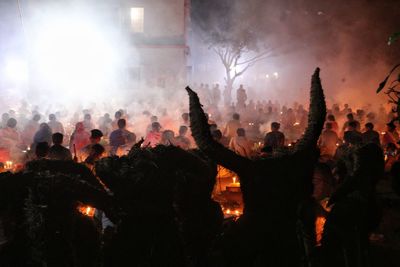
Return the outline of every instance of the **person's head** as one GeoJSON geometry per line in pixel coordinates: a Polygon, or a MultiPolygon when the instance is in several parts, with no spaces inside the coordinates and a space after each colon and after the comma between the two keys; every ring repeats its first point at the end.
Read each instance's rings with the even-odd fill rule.
{"type": "Polygon", "coordinates": [[[121,111],[117,111],[117,113],[116,111],[114,116],[116,120],[117,118],[117,120],[121,118],[122,116],[122,112],[121,111]]]}
{"type": "Polygon", "coordinates": [[[234,113],[232,116],[233,120],[239,120],[240,119],[240,115],[238,113],[234,113]]]}
{"type": "Polygon", "coordinates": [[[103,132],[98,129],[93,129],[92,131],[91,129],[91,134],[90,139],[92,143],[96,144],[100,142],[102,137],[103,137],[103,132]]]}
{"type": "Polygon", "coordinates": [[[8,119],[7,123],[7,127],[11,128],[15,128],[17,124],[17,120],[13,118],[9,118],[11,119],[8,119]]]}
{"type": "Polygon", "coordinates": [[[161,128],[161,127],[160,123],[156,122],[153,122],[152,125],[152,131],[157,132],[159,132],[161,128]]]}
{"type": "Polygon", "coordinates": [[[218,125],[214,123],[212,124],[210,124],[210,131],[212,132],[218,129],[218,125]]]}
{"type": "Polygon", "coordinates": [[[2,120],[4,121],[8,121],[8,120],[10,117],[11,116],[7,113],[3,113],[2,116],[2,120]]]}
{"type": "Polygon", "coordinates": [[[332,123],[328,122],[326,123],[325,124],[325,129],[328,130],[332,130],[332,123]]]}
{"type": "Polygon", "coordinates": [[[39,126],[39,130],[42,131],[52,132],[51,131],[51,129],[47,123],[41,123],[39,126]]]}
{"type": "Polygon", "coordinates": [[[90,121],[91,119],[91,115],[89,114],[85,114],[84,117],[85,122],[86,121],[90,121]]]}
{"type": "Polygon", "coordinates": [[[395,130],[396,129],[396,125],[392,122],[388,123],[387,124],[387,131],[391,132],[395,130]]]}
{"type": "Polygon", "coordinates": [[[344,104],[344,108],[347,109],[349,108],[349,105],[348,104],[344,104]]]}
{"type": "Polygon", "coordinates": [[[351,121],[348,123],[348,127],[349,131],[353,131],[357,130],[358,125],[356,121],[351,121]]]}
{"type": "Polygon", "coordinates": [[[335,121],[335,116],[333,114],[329,114],[327,117],[328,122],[329,121],[333,121],[331,122],[335,121]]]}
{"type": "Polygon", "coordinates": [[[98,144],[93,144],[95,145],[91,146],[89,153],[89,156],[85,159],[85,163],[89,164],[93,164],[102,157],[105,151],[105,149],[102,145],[98,144]]]}
{"type": "Polygon", "coordinates": [[[109,119],[110,118],[110,114],[109,113],[105,113],[104,116],[105,119],[109,119]]]}
{"type": "Polygon", "coordinates": [[[183,113],[181,117],[182,117],[183,121],[185,122],[189,121],[189,113],[183,113]]]}
{"type": "Polygon", "coordinates": [[[63,134],[59,133],[54,133],[52,136],[52,140],[54,145],[61,145],[63,142],[63,136],[64,138],[63,134]]]}
{"type": "Polygon", "coordinates": [[[386,151],[390,153],[391,152],[395,152],[397,149],[396,145],[393,143],[388,143],[386,147],[386,151]]]}
{"type": "Polygon", "coordinates": [[[211,133],[211,134],[214,140],[218,142],[220,142],[220,141],[222,138],[222,132],[220,130],[216,130],[211,133]]]}
{"type": "Polygon", "coordinates": [[[49,117],[49,121],[55,121],[56,119],[56,118],[55,114],[50,114],[49,117]]]}
{"type": "Polygon", "coordinates": [[[38,114],[35,114],[33,117],[33,121],[38,122],[41,118],[42,117],[38,114]]]}
{"type": "Polygon", "coordinates": [[[151,116],[150,121],[152,122],[150,123],[158,122],[158,117],[156,116],[151,116]]]}
{"type": "Polygon", "coordinates": [[[245,129],[241,128],[238,128],[236,132],[239,137],[244,137],[245,135],[245,129]]]}
{"type": "Polygon", "coordinates": [[[49,146],[47,142],[39,142],[36,146],[36,148],[35,153],[37,158],[43,158],[47,157],[49,150],[49,146]]]}
{"type": "Polygon", "coordinates": [[[272,122],[271,125],[271,130],[274,131],[278,131],[280,128],[280,124],[277,122],[272,122]]]}
{"type": "Polygon", "coordinates": [[[354,117],[352,113],[348,113],[346,116],[348,121],[350,121],[354,120],[354,117]]]}
{"type": "Polygon", "coordinates": [[[370,122],[369,122],[365,124],[365,128],[369,131],[372,131],[374,128],[374,124],[370,122]]]}
{"type": "Polygon", "coordinates": [[[180,126],[179,131],[179,135],[181,136],[185,136],[188,130],[188,127],[186,126],[180,126]]]}
{"type": "Polygon", "coordinates": [[[126,120],[124,119],[119,119],[117,123],[119,129],[124,129],[126,126],[126,120]]]}

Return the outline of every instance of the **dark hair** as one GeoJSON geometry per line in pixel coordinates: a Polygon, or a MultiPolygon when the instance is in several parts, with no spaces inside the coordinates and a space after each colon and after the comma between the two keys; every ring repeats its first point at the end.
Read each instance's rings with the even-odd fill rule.
{"type": "Polygon", "coordinates": [[[242,128],[238,128],[236,132],[238,136],[245,136],[245,129],[242,128]]]}
{"type": "Polygon", "coordinates": [[[41,118],[42,117],[38,114],[36,114],[33,116],[33,120],[35,121],[39,121],[41,118]]]}
{"type": "Polygon", "coordinates": [[[365,124],[365,127],[368,129],[372,130],[374,128],[374,124],[370,122],[369,122],[365,124]]]}
{"type": "Polygon", "coordinates": [[[272,122],[271,124],[271,128],[275,129],[279,129],[280,127],[280,123],[276,122],[272,122]]]}
{"type": "Polygon", "coordinates": [[[63,136],[64,138],[63,134],[59,133],[56,133],[52,134],[52,139],[53,143],[59,145],[63,143],[63,136]]]}
{"type": "Polygon", "coordinates": [[[214,139],[218,141],[222,138],[222,132],[220,130],[216,130],[211,133],[211,134],[214,139]]]}
{"type": "Polygon", "coordinates": [[[188,120],[189,118],[189,113],[184,113],[183,112],[182,117],[184,120],[188,120]]]}
{"type": "Polygon", "coordinates": [[[357,128],[357,122],[356,121],[352,121],[348,123],[348,126],[353,128],[357,128]]]}
{"type": "Polygon", "coordinates": [[[349,119],[354,119],[354,117],[352,113],[349,113],[345,116],[349,119]]]}
{"type": "Polygon", "coordinates": [[[117,123],[119,129],[125,128],[126,124],[126,120],[124,119],[119,119],[117,123]]]}
{"type": "Polygon", "coordinates": [[[84,116],[84,120],[88,120],[86,119],[90,120],[91,119],[91,115],[89,114],[85,114],[84,116]]]}
{"type": "Polygon", "coordinates": [[[238,120],[240,119],[240,115],[238,113],[234,113],[232,116],[233,119],[238,120]]]}
{"type": "Polygon", "coordinates": [[[328,122],[325,123],[325,128],[328,129],[332,129],[332,123],[328,122]]]}
{"type": "Polygon", "coordinates": [[[161,127],[161,126],[159,122],[154,122],[152,123],[152,127],[153,131],[155,129],[160,129],[161,127]]]}
{"type": "Polygon", "coordinates": [[[115,112],[115,113],[114,117],[118,119],[122,117],[122,112],[119,111],[115,112]]]}
{"type": "Polygon", "coordinates": [[[11,119],[8,119],[7,123],[7,127],[14,128],[15,128],[17,124],[17,120],[13,118],[9,118],[11,119]]]}
{"type": "Polygon", "coordinates": [[[180,126],[179,130],[179,134],[183,134],[187,132],[188,131],[188,127],[186,126],[180,126]]]}
{"type": "Polygon", "coordinates": [[[38,158],[42,158],[47,156],[49,151],[49,146],[47,142],[39,142],[36,146],[35,153],[38,158]]]}
{"type": "Polygon", "coordinates": [[[55,120],[56,118],[55,114],[50,114],[49,117],[50,122],[51,120],[55,120]]]}
{"type": "Polygon", "coordinates": [[[103,137],[103,135],[102,131],[101,131],[98,129],[94,129],[92,130],[91,131],[91,138],[99,138],[103,137]]]}
{"type": "Polygon", "coordinates": [[[330,114],[327,116],[328,120],[333,121],[335,121],[335,116],[332,114],[330,114]]]}

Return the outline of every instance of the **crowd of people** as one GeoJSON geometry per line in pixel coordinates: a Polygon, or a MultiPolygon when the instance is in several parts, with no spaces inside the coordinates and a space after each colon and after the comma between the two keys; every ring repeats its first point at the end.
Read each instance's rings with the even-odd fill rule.
{"type": "MultiPolygon", "coordinates": [[[[162,109],[155,113],[146,110],[132,112],[126,109],[118,109],[113,115],[88,109],[80,110],[71,116],[62,112],[41,112],[37,107],[30,112],[26,110],[10,110],[2,115],[0,129],[0,159],[4,170],[12,171],[24,181],[29,181],[26,187],[47,182],[40,170],[57,171],[54,176],[66,183],[73,182],[88,194],[76,193],[80,198],[95,195],[95,202],[101,206],[96,215],[100,220],[100,228],[107,239],[107,229],[114,227],[114,201],[124,214],[121,219],[124,226],[114,230],[114,240],[103,247],[113,246],[110,267],[116,259],[122,262],[130,255],[123,249],[133,246],[137,258],[143,257],[143,261],[154,260],[152,256],[143,256],[139,251],[148,244],[149,251],[153,251],[153,246],[144,233],[138,232],[140,227],[151,232],[158,227],[156,221],[162,218],[167,226],[159,239],[153,239],[161,244],[158,253],[163,253],[169,249],[163,242],[175,236],[176,226],[183,234],[185,253],[202,253],[201,249],[189,245],[203,238],[204,246],[220,232],[222,211],[210,196],[221,166],[238,170],[238,180],[243,179],[246,185],[242,190],[244,202],[248,210],[243,225],[250,222],[255,224],[257,231],[265,227],[258,222],[269,209],[259,208],[269,204],[271,209],[276,209],[272,200],[287,197],[294,198],[284,203],[288,209],[308,206],[297,202],[302,196],[288,193],[294,187],[293,192],[301,188],[288,184],[286,189],[280,186],[287,183],[280,178],[282,172],[296,183],[302,180],[297,178],[308,172],[307,163],[312,167],[313,198],[319,206],[314,215],[327,218],[331,203],[336,203],[340,212],[351,203],[358,205],[358,199],[342,197],[357,190],[369,198],[375,192],[369,189],[377,177],[369,177],[380,175],[379,163],[383,153],[387,172],[399,167],[399,136],[393,114],[385,110],[383,106],[376,107],[368,105],[354,109],[349,105],[332,104],[322,125],[324,115],[316,121],[324,128],[318,139],[319,160],[286,157],[283,162],[267,168],[272,183],[282,191],[276,193],[272,185],[270,200],[264,203],[262,189],[268,187],[268,180],[258,176],[265,172],[263,163],[295,150],[305,132],[321,130],[311,126],[309,114],[317,114],[298,103],[286,105],[266,100],[255,101],[247,99],[246,90],[242,84],[236,91],[236,101],[231,101],[227,91],[223,91],[224,102],[218,85],[211,89],[205,85],[200,85],[197,90],[205,112],[199,107],[189,87],[190,110],[183,108],[178,112],[162,109]],[[75,181],[75,173],[79,179],[91,181],[95,187],[99,181],[106,190],[100,193],[75,181]],[[200,121],[203,117],[208,124],[210,135],[204,135],[200,121]],[[131,245],[128,236],[134,238],[143,237],[143,242],[131,245]],[[193,230],[194,225],[211,235],[202,237],[202,232],[193,230]],[[75,166],[88,166],[89,174],[75,166]],[[193,207],[205,216],[200,220],[193,207]],[[298,167],[299,161],[304,163],[304,169],[298,167]],[[60,167],[57,162],[64,164],[67,171],[60,167]],[[33,182],[29,180],[36,176],[41,177],[33,182]],[[367,177],[362,181],[357,179],[363,175],[367,177]],[[348,156],[355,157],[348,163],[348,156]],[[369,165],[369,156],[374,162],[369,165]],[[247,180],[254,175],[254,181],[247,180]],[[129,228],[133,224],[139,228],[129,228]],[[159,177],[166,176],[168,181],[159,177]]],[[[230,252],[227,262],[236,257],[248,260],[254,252],[249,250],[241,256],[229,243],[238,241],[243,250],[247,239],[240,228],[233,227],[236,237],[225,235],[229,242],[217,245],[230,252]]],[[[315,155],[312,148],[316,144],[310,141],[304,155],[315,155]]],[[[288,232],[288,248],[296,243],[293,234],[288,232]]],[[[269,220],[267,225],[286,227],[279,221],[269,220]]],[[[275,210],[275,216],[285,218],[285,210],[275,210]]],[[[73,190],[66,186],[58,187],[56,182],[54,190],[73,190]]],[[[291,228],[296,221],[291,216],[286,223],[291,228]]],[[[333,212],[331,220],[341,219],[341,214],[333,212]]],[[[273,244],[268,244],[269,252],[256,252],[261,255],[273,251],[273,244]]],[[[34,192],[42,199],[47,190],[34,192]]],[[[328,229],[328,251],[331,240],[329,234],[337,230],[328,229]]],[[[212,255],[213,261],[220,256],[212,255]]],[[[72,208],[68,203],[64,209],[72,208]]],[[[10,176],[3,176],[3,182],[10,176]]],[[[28,202],[22,205],[25,210],[28,202]]],[[[200,258],[210,257],[203,254],[200,258]]],[[[75,195],[70,198],[75,201],[75,195]]]]}
{"type": "MultiPolygon", "coordinates": [[[[71,118],[59,113],[41,114],[38,108],[29,113],[26,109],[21,112],[10,110],[2,115],[0,128],[0,162],[11,161],[22,164],[29,160],[39,157],[45,157],[51,159],[74,159],[80,162],[92,162],[106,155],[125,155],[132,145],[139,141],[140,137],[144,139],[142,147],[154,147],[159,144],[177,146],[185,150],[197,147],[191,135],[189,124],[189,113],[183,111],[180,118],[171,116],[164,110],[159,115],[144,111],[140,115],[140,122],[123,109],[116,111],[113,119],[108,112],[94,119],[90,110],[80,111],[83,120],[79,120],[79,111],[71,118]]],[[[219,142],[241,155],[249,158],[263,156],[270,156],[280,150],[292,146],[304,131],[307,121],[308,112],[303,105],[296,103],[290,106],[282,105],[277,101],[257,100],[259,101],[248,100],[246,92],[242,84],[236,91],[236,101],[229,103],[225,100],[221,104],[221,94],[218,83],[211,90],[208,85],[201,84],[197,90],[208,116],[212,136],[219,142]]],[[[390,163],[396,158],[399,145],[399,135],[391,112],[387,112],[383,106],[375,107],[371,105],[355,109],[346,104],[341,107],[337,104],[333,104],[327,115],[325,126],[318,143],[323,158],[335,158],[344,146],[371,142],[380,145],[385,151],[386,158],[390,163]]],[[[227,94],[224,90],[224,100],[227,94]]]]}

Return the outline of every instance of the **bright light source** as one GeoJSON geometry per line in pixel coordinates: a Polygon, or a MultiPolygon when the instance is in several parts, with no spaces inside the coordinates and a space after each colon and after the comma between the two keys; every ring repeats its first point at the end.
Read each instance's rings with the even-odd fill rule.
{"type": "Polygon", "coordinates": [[[277,72],[274,72],[273,74],[275,78],[279,78],[277,77],[279,76],[277,72]]]}
{"type": "Polygon", "coordinates": [[[130,15],[131,17],[131,24],[133,32],[138,33],[142,33],[144,30],[144,8],[142,7],[134,7],[132,8],[131,9],[130,15]]]}
{"type": "Polygon", "coordinates": [[[266,74],[266,78],[269,79],[270,75],[269,77],[269,74],[266,74]]]}
{"type": "Polygon", "coordinates": [[[5,69],[5,73],[8,79],[9,79],[13,82],[23,82],[27,81],[28,77],[28,67],[27,63],[23,60],[19,59],[9,59],[6,63],[5,69]]]}
{"type": "Polygon", "coordinates": [[[117,54],[118,50],[113,46],[109,37],[101,27],[91,22],[80,17],[62,18],[53,18],[46,19],[39,28],[34,40],[36,41],[33,45],[33,54],[35,69],[39,78],[47,87],[52,89],[56,88],[61,89],[65,92],[69,92],[73,95],[77,93],[83,98],[86,96],[92,98],[94,94],[98,95],[100,89],[109,88],[112,83],[117,68],[118,60],[117,54]]]}

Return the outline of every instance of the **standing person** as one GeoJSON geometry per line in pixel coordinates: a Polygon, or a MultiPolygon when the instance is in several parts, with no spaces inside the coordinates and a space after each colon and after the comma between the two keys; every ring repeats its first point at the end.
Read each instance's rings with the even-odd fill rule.
{"type": "Polygon", "coordinates": [[[32,119],[33,120],[28,121],[23,130],[21,136],[22,142],[27,146],[31,144],[33,140],[33,138],[36,132],[38,131],[39,127],[39,122],[41,118],[42,117],[38,114],[35,114],[32,119]]]}
{"type": "Polygon", "coordinates": [[[104,154],[105,150],[105,149],[102,145],[98,144],[94,144],[94,145],[90,147],[89,153],[84,162],[90,169],[93,169],[95,162],[102,158],[104,154]]]}
{"type": "Polygon", "coordinates": [[[391,122],[386,125],[386,129],[387,129],[382,138],[382,146],[385,147],[389,144],[392,143],[396,145],[398,148],[399,136],[399,135],[397,131],[396,130],[396,125],[392,122],[391,122]]]}
{"type": "Polygon", "coordinates": [[[53,146],[50,147],[48,155],[48,158],[54,160],[72,160],[72,155],[70,151],[66,147],[62,146],[63,141],[63,137],[64,137],[62,133],[53,133],[52,138],[53,146]]]}
{"type": "Polygon", "coordinates": [[[112,128],[112,124],[111,126],[112,120],[109,113],[105,113],[104,116],[100,117],[98,124],[99,124],[99,130],[106,136],[108,136],[110,132],[111,134],[112,128]]]}
{"type": "Polygon", "coordinates": [[[181,115],[182,121],[182,125],[188,127],[190,126],[189,115],[189,113],[184,113],[181,115]]]}
{"type": "Polygon", "coordinates": [[[74,153],[74,157],[80,157],[80,154],[78,154],[82,148],[89,144],[90,142],[90,134],[86,131],[82,122],[78,122],[75,127],[75,129],[71,136],[70,140],[70,144],[69,147],[72,153],[74,153]]]}
{"type": "Polygon", "coordinates": [[[52,142],[52,133],[51,129],[47,123],[41,123],[38,131],[35,133],[31,147],[32,150],[35,150],[37,144],[40,143],[46,142],[49,146],[52,142]]]}
{"type": "Polygon", "coordinates": [[[3,113],[2,115],[0,128],[7,128],[7,123],[10,117],[11,116],[7,113],[3,113]]]}
{"type": "Polygon", "coordinates": [[[214,87],[212,91],[213,101],[213,105],[217,107],[218,107],[219,103],[221,99],[221,93],[219,88],[219,84],[217,82],[214,87]]]}
{"type": "Polygon", "coordinates": [[[146,134],[147,134],[152,131],[152,126],[154,122],[159,122],[158,119],[158,117],[156,116],[151,116],[150,119],[150,123],[146,128],[146,134]]]}
{"type": "Polygon", "coordinates": [[[91,115],[87,113],[87,114],[84,115],[84,118],[83,123],[82,121],[85,131],[87,131],[88,132],[95,128],[95,127],[91,119],[91,115]]]}
{"type": "Polygon", "coordinates": [[[51,129],[53,133],[59,133],[64,134],[64,128],[61,122],[57,121],[56,116],[55,114],[50,114],[49,116],[49,120],[48,124],[51,129]]]}
{"type": "Polygon", "coordinates": [[[119,149],[128,145],[136,142],[136,135],[126,129],[126,120],[124,119],[119,119],[117,125],[118,125],[118,129],[113,131],[110,135],[109,139],[111,148],[111,152],[110,150],[111,155],[116,155],[119,149]]]}
{"type": "Polygon", "coordinates": [[[345,140],[349,140],[350,143],[354,145],[363,143],[362,142],[362,135],[360,131],[359,133],[359,125],[357,121],[350,121],[348,124],[347,130],[344,134],[344,138],[345,140]]]}
{"type": "Polygon", "coordinates": [[[276,149],[284,147],[285,137],[285,136],[283,133],[279,131],[280,127],[280,124],[277,122],[272,122],[271,125],[271,132],[267,133],[264,139],[264,146],[266,146],[273,147],[271,148],[275,151],[276,149]]]}
{"type": "Polygon", "coordinates": [[[327,122],[325,123],[331,123],[332,128],[330,128],[338,134],[339,134],[339,127],[335,117],[333,114],[329,114],[327,117],[327,122]]]}
{"type": "Polygon", "coordinates": [[[191,142],[190,140],[186,135],[188,131],[188,127],[186,126],[180,126],[179,130],[179,134],[175,139],[175,145],[185,150],[188,150],[191,146],[191,142]]]}
{"type": "Polygon", "coordinates": [[[373,143],[374,143],[380,146],[380,137],[379,133],[374,130],[374,124],[370,122],[368,123],[366,123],[365,126],[366,131],[363,133],[362,134],[362,139],[364,144],[373,143]]]}
{"type": "Polygon", "coordinates": [[[147,135],[142,145],[144,147],[151,146],[149,147],[154,147],[160,144],[162,137],[162,133],[160,132],[161,128],[161,125],[157,122],[153,122],[152,125],[152,129],[147,135]]]}
{"type": "Polygon", "coordinates": [[[231,94],[231,89],[226,86],[225,87],[223,93],[224,102],[224,106],[227,107],[229,107],[230,106],[232,101],[231,94]]]}
{"type": "Polygon", "coordinates": [[[344,124],[342,130],[343,134],[346,131],[348,131],[349,125],[352,122],[356,123],[355,124],[355,128],[358,132],[360,129],[360,123],[354,119],[354,117],[352,113],[349,113],[345,116],[347,117],[347,121],[344,124]]]}
{"type": "Polygon", "coordinates": [[[252,149],[251,142],[246,138],[246,134],[244,129],[242,128],[238,128],[237,131],[237,136],[233,137],[231,140],[228,147],[236,153],[244,157],[250,158],[252,154],[252,149]]]}
{"type": "Polygon", "coordinates": [[[328,122],[326,123],[325,124],[325,128],[322,132],[318,142],[318,146],[319,146],[321,151],[321,155],[323,155],[334,156],[337,146],[338,141],[339,139],[337,134],[332,128],[332,123],[328,122]]]}
{"type": "Polygon", "coordinates": [[[242,126],[240,120],[240,116],[238,113],[234,113],[232,116],[232,120],[228,121],[224,130],[223,135],[230,139],[236,135],[236,132],[238,128],[242,128],[242,126]]]}
{"type": "Polygon", "coordinates": [[[117,130],[118,128],[118,120],[119,122],[120,118],[121,120],[123,115],[121,111],[117,111],[116,113],[115,111],[114,119],[111,124],[112,126],[112,130],[117,130]]]}
{"type": "Polygon", "coordinates": [[[247,98],[247,94],[245,88],[244,90],[242,83],[239,88],[237,90],[237,95],[236,93],[237,101],[237,108],[240,109],[244,109],[246,105],[247,98]]]}
{"type": "Polygon", "coordinates": [[[10,156],[14,158],[15,157],[13,156],[18,157],[19,151],[18,147],[21,143],[20,136],[16,128],[17,124],[17,120],[13,118],[8,119],[8,120],[5,128],[0,129],[0,150],[4,150],[8,157],[10,156]]]}

